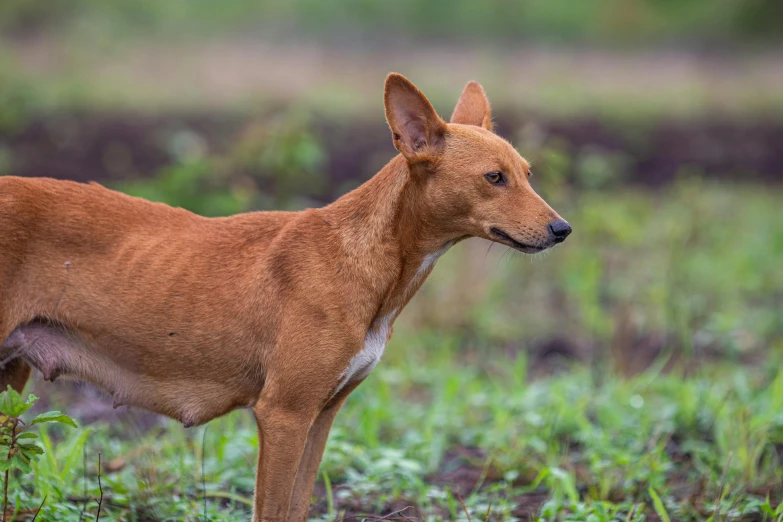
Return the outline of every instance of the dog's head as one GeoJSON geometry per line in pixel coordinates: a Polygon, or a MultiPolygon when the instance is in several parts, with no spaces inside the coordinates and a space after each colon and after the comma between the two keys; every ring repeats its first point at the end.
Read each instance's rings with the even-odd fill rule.
{"type": "Polygon", "coordinates": [[[572,228],[532,188],[529,181],[530,166],[507,141],[492,132],[490,106],[482,87],[476,82],[468,83],[460,98],[448,124],[439,117],[426,97],[405,77],[394,73],[387,76],[385,88],[385,110],[395,146],[408,162],[414,182],[419,185],[430,219],[437,222],[439,229],[456,237],[477,236],[504,244],[527,253],[537,253],[565,240],[572,228]]]}

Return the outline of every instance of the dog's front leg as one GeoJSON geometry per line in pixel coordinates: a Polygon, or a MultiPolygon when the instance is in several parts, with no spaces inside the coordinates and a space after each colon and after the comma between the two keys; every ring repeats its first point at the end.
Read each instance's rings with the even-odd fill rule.
{"type": "Polygon", "coordinates": [[[254,522],[287,521],[291,498],[297,471],[307,440],[307,436],[315,414],[287,410],[283,408],[263,405],[256,406],[254,410],[259,430],[259,451],[254,504],[254,522]]]}
{"type": "Polygon", "coordinates": [[[346,385],[327,405],[319,414],[309,431],[306,446],[298,470],[291,503],[289,521],[301,522],[306,520],[309,513],[310,502],[318,470],[333,421],[348,396],[362,381],[358,380],[346,385]]]}

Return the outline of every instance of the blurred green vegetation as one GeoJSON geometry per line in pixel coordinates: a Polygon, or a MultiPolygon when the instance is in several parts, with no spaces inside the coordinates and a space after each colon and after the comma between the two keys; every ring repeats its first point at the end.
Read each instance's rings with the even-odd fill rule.
{"type": "Polygon", "coordinates": [[[130,179],[115,183],[115,188],[136,196],[185,208],[205,216],[222,216],[251,210],[296,209],[317,205],[313,198],[323,195],[327,180],[323,172],[326,153],[322,144],[309,127],[308,115],[297,111],[290,111],[269,119],[253,122],[245,128],[225,154],[206,157],[202,137],[191,131],[182,128],[169,136],[165,148],[174,162],[161,170],[156,177],[130,179]]]}
{"type": "Polygon", "coordinates": [[[379,2],[368,0],[350,0],[334,4],[314,0],[276,1],[224,0],[220,2],[205,0],[138,0],[134,1],[62,0],[54,3],[41,0],[5,0],[0,6],[0,29],[13,34],[54,28],[67,31],[105,31],[115,37],[137,34],[164,34],[168,37],[206,36],[229,32],[235,34],[263,31],[267,37],[318,40],[339,43],[353,38],[370,37],[378,45],[396,42],[451,40],[497,44],[521,42],[584,44],[738,43],[781,39],[780,22],[783,17],[781,3],[774,0],[723,0],[717,3],[706,0],[493,0],[486,2],[467,0],[450,0],[379,2]]]}
{"type": "MultiPolygon", "coordinates": [[[[406,515],[417,520],[465,520],[459,498],[463,497],[474,520],[483,520],[489,510],[492,520],[650,520],[655,512],[666,511],[672,520],[780,520],[783,491],[779,476],[781,457],[777,449],[783,441],[783,374],[779,363],[749,369],[730,365],[703,367],[686,377],[680,372],[660,373],[660,364],[630,380],[612,376],[599,383],[585,370],[577,369],[546,380],[530,380],[527,356],[522,351],[510,357],[487,346],[457,353],[449,337],[405,330],[391,342],[384,362],[349,400],[335,423],[321,468],[321,485],[316,496],[311,520],[334,520],[358,513],[383,514],[411,505],[406,515]],[[650,489],[662,500],[655,507],[650,489]]],[[[17,506],[37,506],[47,494],[42,520],[76,521],[96,511],[98,492],[97,452],[109,465],[102,470],[103,520],[235,520],[249,517],[257,446],[255,423],[248,412],[236,412],[196,430],[187,430],[170,420],[144,434],[102,421],[78,433],[42,428],[44,458],[34,465],[34,480],[18,476],[11,484],[17,506]]]]}
{"type": "Polygon", "coordinates": [[[775,0],[585,0],[399,1],[350,0],[336,4],[307,0],[290,1],[124,0],[105,2],[97,0],[6,0],[0,4],[0,130],[18,124],[23,115],[56,110],[207,111],[215,109],[237,111],[295,101],[324,113],[360,119],[376,113],[382,76],[394,69],[408,75],[437,102],[453,103],[455,86],[474,78],[481,80],[496,105],[559,115],[603,114],[651,118],[730,115],[779,116],[783,110],[783,96],[777,88],[783,4],[775,0]]]}
{"type": "Polygon", "coordinates": [[[35,114],[35,109],[39,104],[34,90],[29,82],[16,74],[16,70],[7,54],[0,50],[0,135],[21,131],[35,114]]]}

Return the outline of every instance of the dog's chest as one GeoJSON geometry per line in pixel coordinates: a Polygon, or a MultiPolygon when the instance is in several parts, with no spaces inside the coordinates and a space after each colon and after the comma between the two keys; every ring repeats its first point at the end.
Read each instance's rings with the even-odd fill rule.
{"type": "Polygon", "coordinates": [[[375,367],[383,355],[388,338],[392,320],[396,314],[396,310],[374,321],[366,335],[362,350],[352,358],[348,365],[340,377],[340,382],[334,394],[340,391],[344,385],[350,382],[366,378],[375,367]]]}
{"type": "MultiPolygon", "coordinates": [[[[385,315],[375,319],[366,335],[362,350],[352,358],[347,367],[340,376],[338,385],[335,394],[341,390],[347,383],[366,378],[379,362],[383,354],[388,340],[392,322],[399,311],[395,309],[385,315]]],[[[448,243],[443,249],[426,255],[406,288],[406,301],[410,295],[439,258],[453,243],[448,243]]]]}
{"type": "Polygon", "coordinates": [[[415,293],[417,286],[422,282],[424,278],[434,266],[439,259],[453,244],[453,242],[447,242],[441,249],[426,255],[423,259],[421,263],[413,277],[410,281],[408,285],[406,298],[410,298],[412,293],[415,293]]]}

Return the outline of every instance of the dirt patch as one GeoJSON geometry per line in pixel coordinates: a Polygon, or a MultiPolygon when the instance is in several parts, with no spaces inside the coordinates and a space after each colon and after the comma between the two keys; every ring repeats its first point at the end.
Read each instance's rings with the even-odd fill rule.
{"type": "Polygon", "coordinates": [[[502,478],[498,471],[490,465],[486,452],[479,448],[463,447],[459,447],[449,450],[444,456],[439,471],[429,478],[432,483],[440,485],[454,494],[466,497],[472,492],[479,489],[485,485],[496,482],[502,478]]]}
{"type": "MultiPolygon", "coordinates": [[[[611,157],[610,167],[619,178],[614,181],[656,186],[666,184],[684,175],[701,175],[725,180],[779,182],[783,173],[783,148],[775,145],[783,142],[783,122],[756,122],[700,121],[686,122],[662,121],[650,126],[624,125],[587,119],[556,121],[511,117],[497,121],[499,132],[510,139],[535,161],[542,175],[555,167],[543,152],[553,150],[570,161],[564,175],[574,184],[590,183],[588,162],[597,157],[611,157]]],[[[247,118],[209,115],[183,116],[146,116],[118,114],[74,114],[53,116],[33,121],[17,132],[0,132],[0,147],[10,174],[24,176],[46,176],[62,179],[103,181],[136,177],[148,177],[176,161],[176,139],[184,133],[202,143],[206,154],[225,154],[251,121],[247,118]]],[[[334,125],[318,119],[313,126],[328,159],[325,166],[330,188],[321,198],[329,201],[343,192],[345,188],[366,180],[393,156],[394,152],[384,123],[334,125]]]]}
{"type": "MultiPolygon", "coordinates": [[[[489,464],[487,453],[478,448],[458,446],[450,449],[444,456],[439,470],[425,479],[428,483],[437,485],[449,492],[457,498],[466,498],[472,493],[479,491],[503,479],[498,471],[489,464]]],[[[334,495],[334,509],[345,516],[339,520],[367,519],[374,520],[382,518],[390,520],[423,520],[422,515],[416,505],[402,498],[393,500],[380,508],[373,509],[371,501],[366,497],[360,499],[352,496],[334,495]]],[[[517,506],[512,514],[523,521],[533,520],[541,507],[548,497],[548,492],[541,490],[520,495],[514,498],[517,506]]],[[[328,513],[327,494],[323,483],[317,482],[313,496],[318,499],[311,507],[311,515],[321,516],[328,513]]],[[[444,519],[450,519],[450,513],[445,511],[437,514],[444,519]]],[[[499,520],[490,510],[489,520],[499,520]]],[[[347,487],[338,485],[332,490],[336,492],[347,487]]]]}
{"type": "Polygon", "coordinates": [[[547,492],[542,491],[540,492],[532,492],[519,496],[514,499],[518,506],[512,511],[512,515],[516,517],[521,522],[531,522],[536,519],[539,511],[549,497],[547,492]]]}
{"type": "Polygon", "coordinates": [[[215,151],[225,149],[227,140],[237,132],[241,124],[238,120],[207,117],[180,118],[175,116],[159,117],[140,117],[128,115],[88,115],[72,114],[55,116],[30,122],[26,127],[13,133],[0,131],[0,146],[5,147],[10,157],[10,174],[24,176],[41,176],[80,181],[95,180],[101,181],[131,177],[143,177],[150,176],[173,161],[170,142],[177,133],[186,130],[197,135],[215,151]]]}

